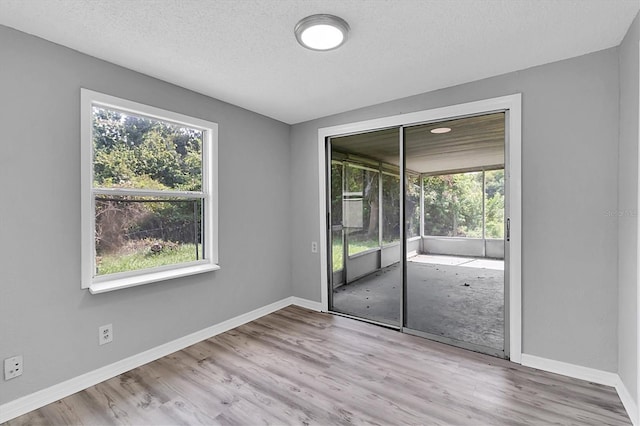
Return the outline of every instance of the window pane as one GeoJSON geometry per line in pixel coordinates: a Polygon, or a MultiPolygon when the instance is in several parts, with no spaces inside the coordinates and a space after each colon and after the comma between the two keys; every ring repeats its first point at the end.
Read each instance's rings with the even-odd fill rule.
{"type": "Polygon", "coordinates": [[[343,269],[343,251],[342,231],[331,231],[332,243],[332,271],[335,272],[339,271],[343,269]]]}
{"type": "Polygon", "coordinates": [[[343,183],[343,164],[339,162],[333,162],[331,166],[331,224],[332,230],[331,234],[332,250],[332,270],[335,272],[343,269],[343,239],[342,235],[343,211],[343,191],[342,187],[343,183]]]}
{"type": "Polygon", "coordinates": [[[407,224],[407,238],[415,237],[420,235],[420,183],[419,176],[407,174],[406,192],[405,213],[407,224]]]}
{"type": "Polygon", "coordinates": [[[144,189],[198,191],[202,191],[202,149],[203,131],[159,120],[94,106],[93,110],[92,131],[93,137],[94,187],[111,187],[144,189]]]}
{"type": "Polygon", "coordinates": [[[504,169],[485,172],[485,232],[486,238],[504,239],[504,169]]]}
{"type": "Polygon", "coordinates": [[[342,225],[343,191],[342,187],[343,179],[343,164],[335,161],[331,166],[331,225],[334,226],[342,225]]]}
{"type": "Polygon", "coordinates": [[[425,198],[424,203],[425,235],[438,236],[448,236],[478,238],[482,238],[482,172],[472,172],[455,174],[424,177],[425,198]]]}
{"type": "Polygon", "coordinates": [[[383,233],[383,243],[389,243],[399,241],[400,237],[400,182],[399,177],[383,174],[382,177],[382,190],[383,197],[382,201],[383,233]]]}
{"type": "Polygon", "coordinates": [[[202,229],[203,200],[171,197],[142,197],[120,196],[115,197],[97,196],[95,202],[95,223],[96,275],[102,275],[183,263],[203,259],[202,229]]]}
{"type": "Polygon", "coordinates": [[[370,249],[379,247],[379,227],[378,218],[379,214],[378,177],[378,172],[363,169],[347,165],[346,170],[346,189],[343,200],[344,226],[347,233],[348,248],[348,254],[353,255],[370,249]]]}

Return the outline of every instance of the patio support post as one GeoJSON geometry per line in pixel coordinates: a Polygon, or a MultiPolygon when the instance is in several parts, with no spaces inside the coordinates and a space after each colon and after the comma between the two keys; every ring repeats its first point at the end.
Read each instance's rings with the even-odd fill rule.
{"type": "Polygon", "coordinates": [[[382,201],[383,193],[383,181],[382,166],[382,162],[378,162],[378,167],[379,190],[378,199],[378,217],[379,239],[379,246],[380,250],[379,255],[379,264],[382,268],[382,256],[383,234],[383,205],[382,201]]]}
{"type": "Polygon", "coordinates": [[[421,237],[419,246],[422,253],[426,252],[424,246],[423,238],[425,234],[424,211],[424,202],[425,198],[424,187],[424,175],[420,173],[419,177],[420,183],[420,204],[419,208],[420,220],[420,228],[419,232],[421,237]]]}
{"type": "Polygon", "coordinates": [[[485,181],[486,183],[485,176],[485,171],[483,167],[482,174],[482,231],[483,249],[482,251],[483,257],[486,257],[486,235],[485,224],[486,220],[485,213],[486,206],[485,205],[485,181]]]}

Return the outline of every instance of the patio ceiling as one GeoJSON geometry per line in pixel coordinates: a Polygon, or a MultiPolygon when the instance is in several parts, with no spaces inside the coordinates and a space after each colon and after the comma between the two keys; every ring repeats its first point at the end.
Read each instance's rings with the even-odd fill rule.
{"type": "MultiPolygon", "coordinates": [[[[499,167],[504,165],[505,120],[503,112],[407,127],[404,134],[406,158],[406,168],[414,172],[431,174],[443,172],[473,169],[499,167]],[[447,127],[452,130],[447,133],[437,134],[431,133],[431,129],[447,127]]],[[[332,138],[332,147],[340,152],[382,162],[399,167],[399,128],[388,129],[336,138],[332,138]]]]}

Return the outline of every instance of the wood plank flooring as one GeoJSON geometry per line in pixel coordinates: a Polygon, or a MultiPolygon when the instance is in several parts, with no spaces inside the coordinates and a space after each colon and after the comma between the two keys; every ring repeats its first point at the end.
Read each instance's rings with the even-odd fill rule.
{"type": "Polygon", "coordinates": [[[116,377],[8,422],[8,425],[255,425],[261,424],[294,425],[372,424],[383,425],[413,424],[434,425],[629,425],[630,421],[614,389],[537,370],[349,319],[291,306],[116,377]]]}

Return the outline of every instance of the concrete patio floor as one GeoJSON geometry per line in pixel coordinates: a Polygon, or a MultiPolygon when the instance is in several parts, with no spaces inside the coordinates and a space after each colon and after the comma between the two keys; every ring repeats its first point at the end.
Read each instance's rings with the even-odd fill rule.
{"type": "MultiPolygon", "coordinates": [[[[504,349],[504,262],[500,260],[428,255],[417,255],[407,261],[407,328],[425,332],[430,334],[500,350],[504,349]]],[[[399,325],[400,309],[401,265],[397,263],[353,282],[336,288],[333,295],[333,310],[347,314],[393,325],[399,325]]]]}

